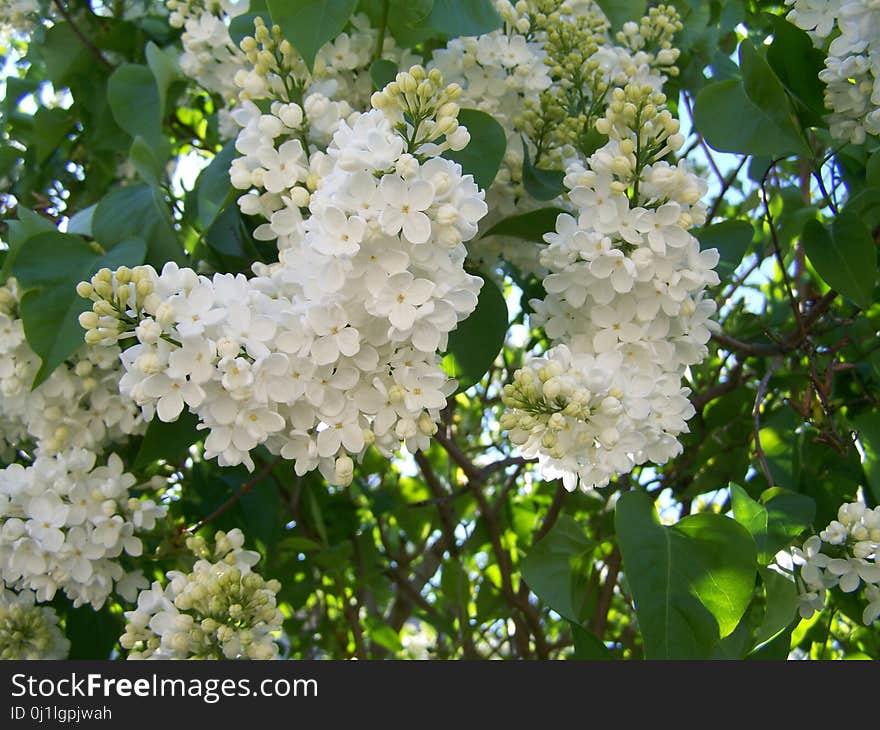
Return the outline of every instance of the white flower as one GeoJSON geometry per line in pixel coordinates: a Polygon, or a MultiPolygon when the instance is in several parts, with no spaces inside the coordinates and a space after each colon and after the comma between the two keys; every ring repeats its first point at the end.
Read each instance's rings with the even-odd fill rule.
{"type": "Polygon", "coordinates": [[[95,454],[85,450],[71,450],[51,456],[40,456],[26,469],[14,465],[0,471],[0,493],[8,496],[11,509],[0,510],[0,571],[7,586],[20,590],[34,590],[40,601],[50,601],[58,589],[62,589],[77,607],[87,602],[97,609],[104,603],[117,582],[124,579],[126,573],[118,562],[119,554],[140,555],[142,547],[136,532],[150,527],[165,514],[165,507],[129,498],[129,488],[135,484],[135,477],[124,472],[121,458],[111,454],[105,466],[95,466],[95,454]],[[136,525],[134,519],[142,503],[151,515],[136,525]]]}
{"type": "Polygon", "coordinates": [[[321,229],[317,231],[313,241],[315,249],[326,255],[353,255],[357,253],[365,232],[365,222],[357,216],[347,217],[338,207],[329,206],[322,211],[320,218],[321,229]]]}
{"type": "Polygon", "coordinates": [[[311,352],[317,365],[326,365],[336,361],[342,355],[349,357],[354,356],[360,350],[360,336],[358,330],[348,325],[348,316],[341,306],[327,307],[316,307],[310,310],[308,316],[308,322],[316,336],[311,347],[311,352]]]}
{"type": "Polygon", "coordinates": [[[128,659],[277,659],[278,649],[273,637],[280,631],[283,616],[276,606],[275,596],[280,589],[278,581],[266,581],[252,570],[259,558],[258,553],[241,549],[243,537],[237,528],[228,534],[218,530],[213,551],[202,538],[190,538],[186,544],[199,557],[190,573],[167,571],[165,588],[157,581],[137,596],[137,609],[125,613],[126,627],[119,644],[129,652],[128,659]]]}
{"type": "Polygon", "coordinates": [[[185,403],[191,407],[197,407],[202,401],[205,395],[204,390],[194,382],[174,379],[163,373],[158,373],[148,377],[143,383],[142,388],[143,395],[149,398],[156,399],[156,412],[161,421],[168,422],[176,420],[180,414],[185,403]]]}
{"type": "Polygon", "coordinates": [[[411,329],[417,317],[418,309],[428,301],[435,288],[435,284],[428,279],[416,278],[409,272],[404,272],[388,277],[380,289],[374,292],[375,299],[373,304],[376,314],[383,315],[387,317],[392,326],[403,332],[411,329]]]}
{"type": "Polygon", "coordinates": [[[379,219],[384,231],[390,235],[395,235],[402,231],[405,238],[413,244],[427,243],[431,235],[431,225],[429,217],[424,213],[433,203],[435,194],[433,185],[423,180],[408,182],[396,175],[385,175],[379,185],[379,190],[385,205],[382,210],[379,219]]]}
{"type": "Polygon", "coordinates": [[[59,626],[59,620],[55,610],[49,607],[35,605],[35,594],[27,590],[16,593],[0,588],[0,660],[29,660],[66,659],[69,651],[70,642],[64,635],[59,626]]]}
{"type": "Polygon", "coordinates": [[[828,561],[827,569],[829,573],[839,578],[839,584],[842,591],[849,593],[856,591],[862,581],[872,584],[880,583],[880,565],[871,564],[862,559],[851,557],[846,558],[835,558],[828,561]]]}

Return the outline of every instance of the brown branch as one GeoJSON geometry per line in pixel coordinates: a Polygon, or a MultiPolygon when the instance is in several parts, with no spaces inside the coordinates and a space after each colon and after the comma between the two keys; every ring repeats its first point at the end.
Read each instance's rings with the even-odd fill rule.
{"type": "Polygon", "coordinates": [[[252,478],[242,484],[238,492],[207,516],[192,527],[187,529],[189,533],[194,534],[200,529],[224,513],[233,506],[243,497],[250,492],[271,473],[272,469],[281,461],[281,457],[279,456],[264,465],[262,469],[252,478]]]}
{"type": "Polygon", "coordinates": [[[792,283],[785,265],[779,242],[774,220],[769,205],[769,199],[766,188],[768,175],[775,167],[779,160],[773,160],[762,178],[760,187],[764,204],[765,216],[770,232],[774,253],[782,275],[784,285],[798,329],[800,341],[806,339],[807,334],[805,330],[798,301],[794,294],[792,283]]]}
{"type": "Polygon", "coordinates": [[[561,481],[557,483],[557,488],[541,527],[535,533],[533,539],[533,545],[546,536],[555,524],[560,514],[568,493],[561,481]]]}
{"type": "Polygon", "coordinates": [[[776,371],[783,364],[780,357],[770,363],[766,372],[761,380],[757,392],[753,412],[753,424],[755,448],[761,468],[768,482],[768,486],[773,486],[775,483],[766,455],[762,447],[760,439],[760,413],[762,404],[767,395],[769,387],[769,382],[776,371]]]}
{"type": "Polygon", "coordinates": [[[605,563],[607,568],[606,577],[599,595],[590,626],[596,636],[601,640],[606,630],[608,616],[621,566],[621,555],[618,547],[616,544],[605,563]]]}
{"type": "Polygon", "coordinates": [[[443,529],[451,552],[457,555],[457,546],[454,534],[455,530],[454,517],[448,500],[451,495],[445,490],[434,472],[428,459],[420,450],[413,455],[421,470],[427,485],[434,496],[443,529]]]}
{"type": "Polygon", "coordinates": [[[450,457],[465,474],[469,482],[476,484],[483,484],[486,480],[485,476],[482,470],[474,464],[453,439],[444,434],[442,430],[438,430],[433,437],[446,451],[450,457]]]}
{"type": "Polygon", "coordinates": [[[714,218],[718,213],[723,200],[730,187],[737,178],[739,174],[749,157],[746,156],[742,158],[737,166],[724,180],[720,190],[711,207],[707,213],[705,225],[709,225],[714,218]]]}
{"type": "Polygon", "coordinates": [[[519,465],[510,476],[509,476],[495,501],[494,507],[493,507],[496,518],[500,517],[501,511],[505,503],[506,498],[509,492],[513,489],[523,470],[524,465],[519,465]]]}
{"type": "Polygon", "coordinates": [[[697,412],[699,413],[712,401],[738,388],[742,382],[742,367],[741,363],[737,363],[728,375],[726,380],[696,394],[691,402],[697,412]]]}
{"type": "Polygon", "coordinates": [[[82,43],[97,60],[110,70],[115,67],[101,52],[81,30],[76,24],[65,5],[61,0],[53,0],[54,4],[58,8],[59,12],[69,25],[71,29],[82,43]]]}

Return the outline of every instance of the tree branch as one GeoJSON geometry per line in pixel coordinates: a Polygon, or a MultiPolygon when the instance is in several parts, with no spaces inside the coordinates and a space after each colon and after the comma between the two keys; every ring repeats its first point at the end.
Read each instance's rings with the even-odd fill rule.
{"type": "Polygon", "coordinates": [[[81,30],[74,21],[67,8],[61,0],[53,0],[53,1],[59,12],[69,25],[71,29],[82,43],[97,60],[109,69],[114,69],[114,66],[81,30]]]}
{"type": "Polygon", "coordinates": [[[242,484],[238,492],[211,513],[187,531],[194,535],[200,529],[224,513],[239,501],[243,497],[250,492],[269,475],[276,465],[281,461],[281,457],[279,456],[264,465],[260,471],[252,478],[242,484]]]}
{"type": "Polygon", "coordinates": [[[773,477],[766,455],[762,447],[760,439],[760,412],[762,404],[768,393],[769,385],[770,380],[782,363],[782,359],[778,358],[771,362],[759,385],[753,409],[753,423],[755,448],[761,468],[768,482],[769,487],[775,485],[775,481],[773,477]]]}

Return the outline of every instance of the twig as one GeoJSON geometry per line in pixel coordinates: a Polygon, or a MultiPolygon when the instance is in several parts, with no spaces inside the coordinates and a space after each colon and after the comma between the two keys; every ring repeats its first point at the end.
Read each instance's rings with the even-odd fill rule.
{"type": "Polygon", "coordinates": [[[783,354],[793,351],[802,345],[809,335],[812,328],[818,320],[829,308],[838,295],[838,291],[830,290],[803,316],[799,320],[801,327],[799,331],[792,333],[787,337],[776,343],[751,343],[743,342],[722,333],[712,333],[712,339],[729,350],[735,351],[745,355],[760,357],[765,357],[783,354]]]}
{"type": "Polygon", "coordinates": [[[772,214],[769,205],[769,199],[766,188],[767,180],[770,171],[774,170],[778,160],[773,160],[762,178],[760,186],[765,210],[765,215],[770,231],[774,251],[783,279],[784,284],[802,341],[806,336],[798,302],[795,296],[790,278],[782,255],[772,214]]]}
{"type": "Polygon", "coordinates": [[[523,470],[524,465],[520,464],[508,478],[495,501],[494,507],[493,507],[496,517],[500,517],[501,510],[504,506],[507,495],[515,485],[519,477],[523,470]]]}
{"type": "Polygon", "coordinates": [[[770,363],[766,372],[761,380],[757,392],[753,412],[753,423],[755,448],[761,468],[768,482],[768,486],[774,486],[775,482],[765,453],[762,447],[760,437],[760,413],[762,404],[767,395],[769,386],[769,382],[782,363],[782,358],[776,358],[770,363]]]}
{"type": "Polygon", "coordinates": [[[741,385],[742,379],[742,364],[738,362],[728,375],[726,380],[703,391],[695,395],[691,402],[698,414],[712,401],[736,389],[741,385]]]}
{"type": "Polygon", "coordinates": [[[621,566],[621,555],[618,547],[616,544],[605,563],[607,568],[606,577],[599,595],[590,626],[594,634],[601,640],[607,627],[607,620],[621,566]]]}
{"type": "Polygon", "coordinates": [[[281,461],[280,455],[266,464],[253,478],[242,484],[238,492],[211,513],[187,531],[194,534],[205,525],[209,523],[224,513],[239,501],[243,497],[250,492],[262,481],[268,476],[277,464],[281,461]]]}
{"type": "Polygon", "coordinates": [[[786,352],[786,347],[778,343],[750,343],[744,342],[719,332],[711,334],[712,339],[729,350],[735,351],[745,355],[760,357],[764,357],[778,355],[786,352]]]}
{"type": "Polygon", "coordinates": [[[382,0],[382,6],[378,32],[377,42],[373,60],[375,61],[381,59],[384,48],[384,44],[390,9],[390,0],[382,0]]]}
{"type": "Polygon", "coordinates": [[[433,470],[426,456],[418,450],[415,454],[415,459],[421,469],[427,485],[434,496],[443,529],[446,535],[450,551],[454,554],[458,553],[454,534],[455,530],[454,518],[448,501],[451,494],[444,489],[433,470]]]}
{"type": "Polygon", "coordinates": [[[707,213],[705,225],[709,225],[717,214],[724,197],[732,184],[736,180],[748,157],[748,156],[742,158],[737,166],[724,180],[720,190],[711,207],[707,213]]]}
{"type": "Polygon", "coordinates": [[[96,59],[109,69],[113,69],[114,66],[89,39],[74,22],[68,10],[61,0],[53,0],[54,4],[58,8],[59,12],[70,26],[72,30],[82,43],[96,59]]]}
{"type": "Polygon", "coordinates": [[[541,526],[536,532],[533,537],[533,544],[537,543],[541,539],[546,536],[555,524],[560,514],[568,493],[561,482],[558,482],[556,491],[541,526]]]}

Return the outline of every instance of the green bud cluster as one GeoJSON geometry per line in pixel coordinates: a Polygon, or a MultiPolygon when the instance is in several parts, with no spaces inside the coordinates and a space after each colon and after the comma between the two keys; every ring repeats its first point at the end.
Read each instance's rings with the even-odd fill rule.
{"type": "MultiPolygon", "coordinates": [[[[573,13],[565,0],[521,0],[509,14],[529,18],[529,33],[541,34],[547,55],[545,60],[553,85],[543,92],[538,102],[527,102],[522,113],[515,121],[516,127],[531,140],[535,149],[535,165],[546,168],[556,165],[559,159],[571,155],[572,148],[588,155],[595,149],[593,130],[602,131],[602,125],[596,125],[608,101],[609,83],[594,55],[608,42],[609,23],[599,9],[573,13]]],[[[637,74],[639,63],[646,63],[671,76],[679,74],[676,64],[680,52],[672,45],[675,34],[683,28],[678,11],[672,6],[660,5],[653,8],[638,22],[627,22],[616,35],[617,42],[638,56],[632,65],[631,74],[637,74]]]]}
{"type": "Polygon", "coordinates": [[[596,122],[596,130],[619,142],[621,156],[615,163],[615,172],[622,180],[636,181],[644,167],[681,148],[685,138],[679,133],[680,125],[666,107],[666,96],[650,86],[633,82],[622,88],[615,88],[611,94],[611,99],[604,116],[596,122]]]}
{"type": "MultiPolygon", "coordinates": [[[[255,31],[253,36],[245,36],[240,43],[240,47],[256,74],[266,80],[266,87],[276,92],[285,102],[301,102],[303,91],[308,84],[309,72],[301,56],[287,39],[283,38],[280,26],[275,24],[268,28],[261,17],[257,16],[254,20],[255,31]]],[[[246,92],[242,91],[242,98],[248,97],[246,92]]]]}
{"type": "Polygon", "coordinates": [[[36,605],[8,591],[1,591],[0,596],[0,660],[65,659],[68,653],[70,644],[58,625],[58,617],[53,609],[36,605]]]}
{"type": "Polygon", "coordinates": [[[517,124],[534,143],[536,148],[536,164],[545,167],[557,166],[562,150],[567,147],[582,148],[584,137],[588,134],[601,110],[607,84],[599,71],[599,64],[591,58],[605,41],[608,22],[600,12],[590,12],[573,15],[567,12],[566,3],[556,0],[539,0],[533,3],[532,27],[545,37],[544,48],[547,53],[546,63],[553,85],[541,94],[540,103],[528,102],[517,124]]]}
{"type": "Polygon", "coordinates": [[[664,73],[670,76],[677,76],[679,71],[675,64],[680,54],[679,50],[673,47],[674,36],[684,28],[680,16],[675,7],[662,4],[650,9],[647,15],[642,18],[639,23],[631,22],[625,23],[622,29],[615,35],[618,42],[634,51],[644,51],[654,55],[654,64],[662,69],[664,73]]]}
{"type": "Polygon", "coordinates": [[[515,371],[513,383],[503,386],[502,402],[507,409],[500,418],[500,426],[508,432],[512,442],[522,445],[535,433],[541,433],[541,444],[555,458],[561,458],[566,454],[558,442],[559,433],[571,427],[568,418],[587,423],[592,415],[591,401],[594,395],[584,387],[575,387],[565,375],[559,362],[549,361],[536,370],[525,368],[515,371]]]}
{"type": "Polygon", "coordinates": [[[460,108],[456,101],[461,95],[463,89],[457,84],[444,85],[440,70],[434,69],[428,72],[419,64],[406,71],[398,73],[394,81],[372,95],[371,100],[373,108],[383,111],[394,123],[397,130],[407,142],[407,151],[414,154],[423,144],[436,142],[445,136],[453,149],[461,149],[470,138],[461,134],[458,119],[460,108]],[[460,145],[455,143],[457,137],[465,142],[460,145]]]}
{"type": "Polygon", "coordinates": [[[114,271],[107,268],[100,269],[89,281],[80,282],[76,289],[78,295],[93,302],[92,309],[79,314],[79,323],[86,330],[85,341],[90,344],[113,345],[121,338],[131,334],[141,318],[139,314],[150,306],[156,298],[154,294],[154,282],[155,274],[150,267],[140,266],[133,269],[123,266],[114,271]]]}
{"type": "Polygon", "coordinates": [[[278,655],[272,634],[280,630],[283,617],[276,605],[275,597],[282,585],[276,580],[266,580],[249,568],[258,558],[256,553],[241,550],[243,537],[239,529],[228,532],[217,531],[213,548],[203,537],[190,537],[186,545],[198,559],[190,573],[168,572],[169,583],[163,595],[172,605],[159,610],[153,615],[141,609],[125,613],[128,622],[120,643],[122,647],[131,651],[130,658],[229,659],[233,658],[270,659],[278,655]]]}

